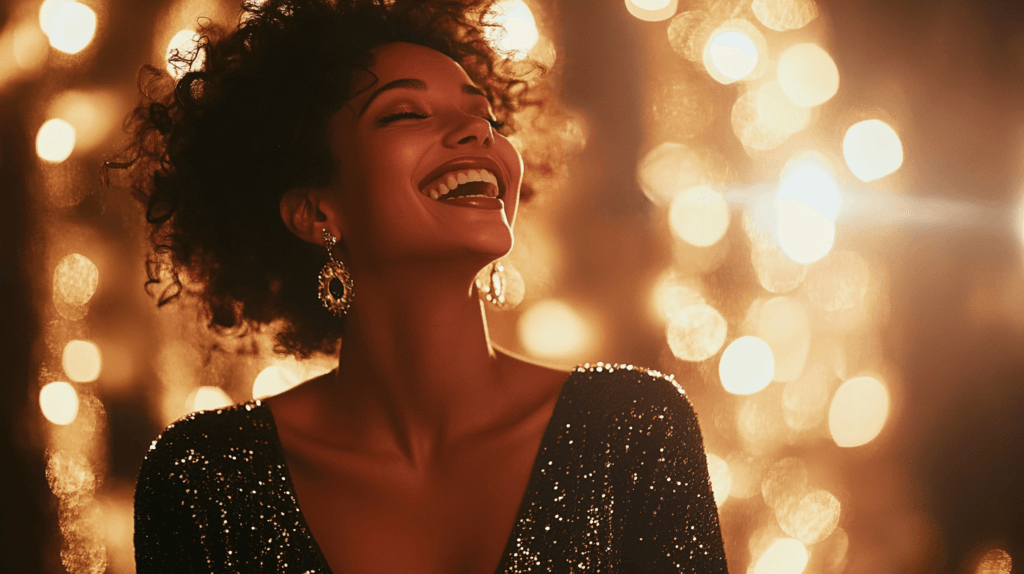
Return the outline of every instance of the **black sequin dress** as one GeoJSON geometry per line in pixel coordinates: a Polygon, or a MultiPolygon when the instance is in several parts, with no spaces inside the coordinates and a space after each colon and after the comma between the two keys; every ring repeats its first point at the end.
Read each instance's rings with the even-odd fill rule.
{"type": "MultiPolygon", "coordinates": [[[[700,430],[692,407],[671,377],[629,365],[598,364],[575,368],[563,386],[544,436],[497,573],[725,573],[727,568],[715,502],[712,495],[700,430]]],[[[331,571],[300,510],[270,409],[258,400],[228,408],[191,414],[169,426],[151,447],[140,472],[135,495],[135,551],[138,574],[208,572],[327,573],[331,571]]]]}

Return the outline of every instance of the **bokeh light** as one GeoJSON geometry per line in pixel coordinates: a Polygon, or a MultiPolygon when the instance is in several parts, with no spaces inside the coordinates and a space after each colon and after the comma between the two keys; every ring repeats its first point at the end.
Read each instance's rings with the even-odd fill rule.
{"type": "Polygon", "coordinates": [[[725,22],[712,33],[705,45],[702,57],[705,68],[712,78],[723,84],[727,84],[742,80],[749,80],[758,77],[764,68],[764,64],[767,60],[767,43],[760,31],[747,20],[735,19],[725,22]]]}
{"type": "Polygon", "coordinates": [[[994,548],[986,551],[982,554],[974,571],[974,574],[1011,574],[1012,570],[1012,558],[1006,551],[1000,548],[994,548]]]}
{"type": "Polygon", "coordinates": [[[46,36],[36,24],[29,22],[25,22],[17,27],[13,32],[13,52],[15,63],[24,70],[31,70],[41,66],[46,59],[48,51],[48,41],[46,36]]]}
{"type": "Polygon", "coordinates": [[[678,55],[691,61],[697,61],[703,57],[703,50],[706,44],[699,41],[698,32],[708,19],[708,15],[705,11],[692,10],[679,13],[672,20],[667,29],[667,35],[670,46],[678,55]]]}
{"type": "Polygon", "coordinates": [[[75,420],[79,407],[79,397],[73,386],[66,382],[52,382],[42,387],[40,391],[39,400],[41,410],[45,418],[55,425],[67,425],[75,420]]]}
{"type": "Polygon", "coordinates": [[[629,13],[633,16],[643,21],[654,22],[665,20],[672,17],[675,13],[678,7],[678,0],[625,0],[625,5],[629,13]]]}
{"type": "Polygon", "coordinates": [[[728,499],[731,487],[731,481],[730,470],[726,461],[714,454],[707,453],[707,463],[710,480],[716,505],[719,507],[728,499]]]}
{"type": "Polygon", "coordinates": [[[706,303],[700,292],[698,282],[690,278],[683,278],[677,275],[673,270],[665,272],[656,282],[651,292],[651,306],[654,316],[663,320],[670,320],[691,305],[706,303]]]}
{"type": "Polygon", "coordinates": [[[727,346],[722,355],[719,366],[719,374],[723,387],[730,393],[741,395],[751,394],[763,390],[772,380],[774,375],[775,361],[770,348],[763,340],[753,336],[744,336],[735,340],[727,346]]]}
{"type": "Polygon", "coordinates": [[[863,376],[848,380],[841,385],[833,397],[829,412],[829,429],[836,444],[841,447],[854,447],[863,445],[873,440],[881,431],[889,414],[889,396],[884,384],[877,379],[869,376],[863,376]]]}
{"type": "Polygon", "coordinates": [[[831,99],[838,92],[839,80],[838,70],[831,57],[825,50],[813,43],[801,43],[788,48],[780,55],[777,66],[777,77],[782,90],[789,99],[798,106],[807,107],[817,106],[831,99]]]}
{"type": "Polygon", "coordinates": [[[705,182],[705,169],[703,161],[697,153],[688,146],[673,142],[665,142],[650,150],[641,160],[638,166],[638,179],[641,189],[648,198],[657,205],[668,205],[679,194],[688,189],[705,182]]]}
{"type": "Polygon", "coordinates": [[[547,359],[568,359],[582,357],[591,351],[595,343],[593,328],[585,318],[565,301],[550,299],[536,303],[526,310],[519,319],[518,328],[519,340],[528,353],[534,356],[547,359]]]}
{"type": "Polygon", "coordinates": [[[87,151],[94,148],[112,134],[120,124],[122,107],[122,103],[115,91],[107,89],[95,90],[66,90],[55,98],[49,109],[50,117],[59,118],[69,123],[75,130],[74,150],[87,151]]]}
{"type": "Polygon", "coordinates": [[[774,360],[774,373],[773,380],[783,382],[793,381],[802,373],[810,347],[811,337],[810,323],[803,305],[795,299],[787,297],[775,297],[765,302],[759,309],[757,321],[757,336],[770,347],[774,360]]]}
{"type": "Polygon", "coordinates": [[[538,42],[540,38],[534,16],[528,5],[521,0],[501,0],[494,7],[485,23],[494,25],[485,28],[485,36],[489,43],[499,51],[516,60],[524,59],[528,53],[538,42]]]}
{"type": "Polygon", "coordinates": [[[657,88],[653,90],[650,98],[652,125],[659,137],[672,141],[681,141],[698,136],[708,128],[716,117],[717,99],[706,83],[693,81],[690,76],[677,76],[673,75],[662,79],[657,88]]]}
{"type": "Polygon", "coordinates": [[[252,394],[254,399],[260,399],[279,394],[290,389],[300,382],[296,373],[279,365],[274,364],[264,368],[256,377],[253,384],[252,394]]]}
{"type": "Polygon", "coordinates": [[[723,237],[729,226],[730,216],[729,208],[722,195],[706,186],[696,186],[679,194],[671,203],[669,213],[670,228],[676,236],[694,246],[705,247],[715,244],[723,237]]]}
{"type": "Polygon", "coordinates": [[[768,29],[781,32],[802,28],[808,24],[817,17],[818,12],[815,0],[753,0],[751,8],[756,18],[768,29]]]}
{"type": "Polygon", "coordinates": [[[830,170],[812,155],[803,155],[789,162],[784,169],[776,199],[777,232],[779,248],[796,263],[808,264],[819,260],[829,253],[835,241],[835,221],[843,202],[836,181],[830,170]]]}
{"type": "Polygon", "coordinates": [[[54,118],[47,121],[42,125],[37,133],[36,142],[37,155],[42,159],[49,162],[58,163],[68,158],[74,149],[75,141],[75,129],[67,122],[58,118],[54,118]]]}
{"type": "Polygon", "coordinates": [[[95,12],[87,6],[71,0],[45,0],[40,9],[40,27],[49,39],[51,46],[60,51],[71,54],[77,53],[86,47],[91,41],[95,33],[97,21],[95,12]]]}
{"type": "Polygon", "coordinates": [[[779,388],[768,388],[761,392],[741,397],[737,402],[735,421],[736,431],[742,442],[744,449],[759,456],[768,457],[774,456],[780,448],[789,443],[791,432],[784,421],[779,404],[779,388]]]}
{"type": "Polygon", "coordinates": [[[766,212],[763,218],[749,210],[744,213],[743,228],[751,242],[751,262],[760,285],[769,292],[779,294],[794,290],[805,280],[807,267],[794,261],[784,254],[770,237],[777,223],[772,202],[765,202],[766,212]],[[757,219],[767,220],[759,223],[757,219]]]}
{"type": "Polygon", "coordinates": [[[731,113],[731,123],[735,134],[746,149],[762,151],[773,149],[781,145],[791,136],[809,125],[811,118],[811,111],[804,107],[797,106],[783,92],[778,81],[772,80],[741,95],[734,104],[731,113]]]}
{"type": "Polygon", "coordinates": [[[56,266],[53,275],[53,289],[54,295],[67,304],[74,306],[79,306],[87,304],[97,290],[99,275],[98,270],[93,262],[83,255],[75,253],[63,257],[56,266]]]}
{"type": "Polygon", "coordinates": [[[881,120],[871,119],[856,123],[848,129],[843,141],[843,155],[850,170],[859,180],[867,182],[876,180],[896,171],[902,165],[904,156],[901,141],[894,129],[881,120]]]}
{"type": "Polygon", "coordinates": [[[834,221],[838,215],[842,204],[842,198],[834,174],[813,154],[806,154],[797,157],[787,163],[782,172],[779,191],[776,196],[776,200],[792,200],[812,208],[828,219],[834,221]]]}
{"type": "Polygon", "coordinates": [[[814,362],[805,367],[804,371],[797,379],[787,383],[783,392],[783,415],[786,423],[793,431],[805,431],[817,428],[825,419],[831,392],[830,383],[833,379],[828,367],[820,363],[814,362]]]}
{"type": "Polygon", "coordinates": [[[166,52],[166,69],[172,77],[179,79],[186,73],[202,69],[205,59],[205,51],[197,50],[201,36],[196,30],[184,29],[177,32],[169,42],[166,52]],[[176,58],[183,58],[188,61],[191,57],[191,62],[173,61],[176,58]]]}
{"type": "Polygon", "coordinates": [[[703,361],[717,353],[724,343],[727,335],[727,323],[718,311],[706,304],[698,303],[686,307],[672,316],[667,328],[667,338],[669,346],[674,356],[685,361],[703,361]]]}
{"type": "Polygon", "coordinates": [[[808,545],[814,544],[828,537],[836,528],[840,519],[841,505],[834,495],[824,490],[817,489],[808,492],[797,500],[776,508],[776,515],[779,525],[786,534],[795,538],[808,545]]]}
{"type": "Polygon", "coordinates": [[[790,538],[780,538],[773,543],[758,559],[752,570],[752,574],[801,574],[807,566],[809,555],[803,543],[798,540],[790,538]]]}
{"type": "Polygon", "coordinates": [[[806,293],[813,304],[823,310],[832,312],[853,309],[863,305],[870,283],[870,273],[868,265],[862,256],[852,251],[840,251],[832,253],[811,267],[806,280],[806,293]]]}
{"type": "Polygon", "coordinates": [[[91,382],[96,380],[100,374],[102,362],[99,349],[93,342],[81,340],[72,340],[65,345],[62,355],[62,366],[65,373],[74,382],[91,382]]]}
{"type": "Polygon", "coordinates": [[[220,409],[230,406],[234,403],[224,390],[215,386],[202,386],[189,395],[186,408],[188,412],[193,412],[220,409]]]}
{"type": "Polygon", "coordinates": [[[729,455],[726,460],[729,470],[731,487],[730,497],[747,499],[755,495],[759,495],[764,474],[767,470],[767,464],[766,460],[746,451],[738,450],[729,455]]]}
{"type": "Polygon", "coordinates": [[[771,508],[777,511],[796,500],[805,492],[808,479],[808,470],[803,460],[793,457],[781,459],[769,469],[760,486],[763,501],[771,508]]]}

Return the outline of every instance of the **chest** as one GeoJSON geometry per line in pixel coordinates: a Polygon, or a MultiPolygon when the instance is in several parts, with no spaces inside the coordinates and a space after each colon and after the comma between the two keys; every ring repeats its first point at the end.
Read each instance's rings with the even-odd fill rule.
{"type": "Polygon", "coordinates": [[[524,440],[496,439],[459,452],[427,473],[411,471],[408,467],[365,455],[330,452],[292,452],[288,463],[300,507],[313,535],[335,574],[348,573],[404,572],[412,574],[489,574],[494,572],[504,552],[528,484],[541,435],[524,440]]]}

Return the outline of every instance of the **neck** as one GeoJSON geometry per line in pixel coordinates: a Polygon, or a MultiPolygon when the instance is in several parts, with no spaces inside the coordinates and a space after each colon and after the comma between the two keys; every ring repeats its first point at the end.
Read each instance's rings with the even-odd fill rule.
{"type": "Polygon", "coordinates": [[[349,314],[339,359],[338,388],[356,413],[364,429],[388,440],[412,459],[426,457],[443,445],[480,427],[496,404],[502,388],[496,356],[489,340],[481,303],[470,287],[474,273],[470,270],[438,272],[439,266],[432,268],[405,269],[400,273],[377,274],[366,271],[356,278],[356,298],[349,314]]]}

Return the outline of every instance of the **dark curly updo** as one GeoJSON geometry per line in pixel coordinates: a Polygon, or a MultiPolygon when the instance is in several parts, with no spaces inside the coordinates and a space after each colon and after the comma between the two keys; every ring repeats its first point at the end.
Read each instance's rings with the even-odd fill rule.
{"type": "Polygon", "coordinates": [[[179,79],[151,66],[139,73],[143,100],[126,121],[134,140],[118,161],[106,163],[105,169],[127,169],[133,191],[144,205],[152,228],[147,289],[171,281],[157,298],[161,306],[185,294],[197,297],[215,330],[258,327],[281,321],[275,350],[303,357],[336,348],[344,323],[328,314],[317,299],[317,276],[327,252],[297,238],[284,226],[279,213],[280,198],[290,189],[328,185],[332,168],[326,134],[327,119],[353,96],[353,72],[372,65],[372,48],[390,42],[409,42],[432,48],[460,63],[474,82],[485,92],[499,118],[512,129],[517,110],[545,107],[544,97],[527,98],[528,87],[484,40],[481,19],[493,2],[480,0],[244,0],[238,29],[227,32],[206,25],[196,49],[171,60],[185,72],[179,79]]]}

